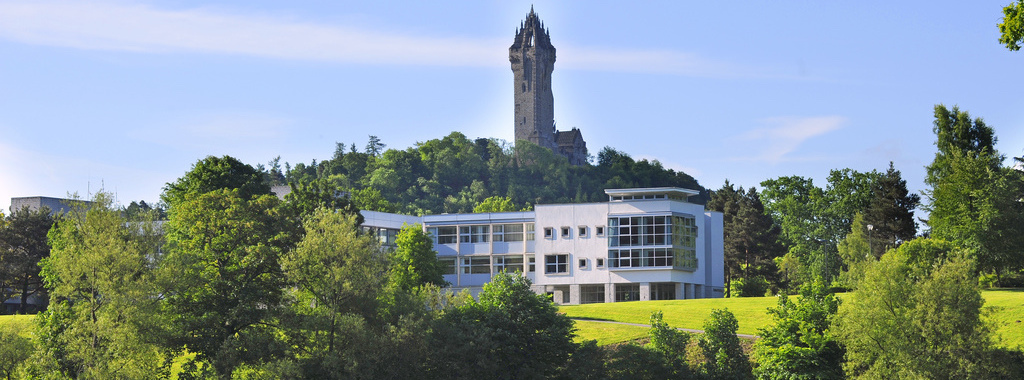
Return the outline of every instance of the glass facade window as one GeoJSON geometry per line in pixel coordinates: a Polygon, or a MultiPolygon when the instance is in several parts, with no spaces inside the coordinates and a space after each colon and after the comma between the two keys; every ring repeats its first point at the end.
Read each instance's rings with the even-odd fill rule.
{"type": "Polygon", "coordinates": [[[457,228],[454,226],[442,226],[440,227],[432,227],[428,228],[428,233],[430,234],[435,245],[440,244],[455,244],[457,241],[457,228]]]}
{"type": "Polygon", "coordinates": [[[609,268],[637,268],[656,267],[692,270],[697,268],[696,249],[697,228],[694,218],[689,216],[658,215],[660,216],[634,216],[609,218],[608,238],[609,242],[609,268]]]}
{"type": "Polygon", "coordinates": [[[525,226],[525,232],[526,236],[525,237],[526,241],[531,241],[535,240],[535,236],[534,223],[526,223],[525,226]]]}
{"type": "Polygon", "coordinates": [[[498,242],[516,242],[524,240],[524,228],[523,224],[515,223],[517,224],[499,224],[493,226],[493,241],[498,242]]]}
{"type": "Polygon", "coordinates": [[[443,258],[437,258],[443,269],[443,273],[441,274],[448,275],[452,275],[456,274],[456,259],[453,257],[441,257],[443,258]]]}
{"type": "Polygon", "coordinates": [[[640,300],[639,284],[615,284],[615,302],[621,302],[636,301],[640,300]]]}
{"type": "Polygon", "coordinates": [[[513,272],[523,272],[523,256],[519,255],[513,256],[495,256],[493,266],[495,274],[503,270],[510,273],[513,272]]]}
{"type": "Polygon", "coordinates": [[[459,226],[459,232],[460,242],[465,243],[484,243],[489,242],[490,230],[490,225],[473,225],[471,226],[459,226]]]}
{"type": "Polygon", "coordinates": [[[481,257],[475,256],[473,257],[466,257],[462,258],[462,274],[490,274],[490,257],[485,256],[481,257]]]}
{"type": "Polygon", "coordinates": [[[650,286],[650,300],[672,300],[676,299],[675,294],[676,283],[651,283],[650,286]]]}
{"type": "Polygon", "coordinates": [[[554,255],[545,255],[545,274],[553,274],[568,273],[568,254],[558,254],[554,255]]]}
{"type": "Polygon", "coordinates": [[[597,285],[580,285],[580,297],[581,295],[580,304],[601,303],[605,302],[605,287],[602,283],[597,285]]]}

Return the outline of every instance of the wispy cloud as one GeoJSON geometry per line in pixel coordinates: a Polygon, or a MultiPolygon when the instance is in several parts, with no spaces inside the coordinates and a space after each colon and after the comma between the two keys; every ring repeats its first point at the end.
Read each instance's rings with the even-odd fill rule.
{"type": "Polygon", "coordinates": [[[789,155],[799,148],[803,143],[812,138],[841,128],[846,121],[845,117],[837,116],[824,116],[822,117],[774,117],[761,120],[768,127],[751,130],[736,137],[738,140],[750,143],[750,151],[757,152],[754,156],[746,156],[736,159],[747,161],[766,161],[772,163],[800,160],[789,155]]]}
{"type": "MultiPolygon", "coordinates": [[[[507,39],[424,36],[371,30],[347,26],[315,23],[289,18],[250,14],[207,8],[179,9],[161,9],[147,5],[117,2],[44,2],[0,2],[0,38],[33,44],[93,50],[129,51],[151,53],[178,53],[183,52],[245,55],[281,59],[370,64],[425,65],[487,67],[504,67],[507,63],[507,39]]],[[[563,68],[606,71],[659,73],[694,76],[747,76],[764,74],[755,69],[705,58],[690,53],[668,50],[633,50],[610,47],[575,47],[564,44],[559,46],[559,61],[563,68]]]]}

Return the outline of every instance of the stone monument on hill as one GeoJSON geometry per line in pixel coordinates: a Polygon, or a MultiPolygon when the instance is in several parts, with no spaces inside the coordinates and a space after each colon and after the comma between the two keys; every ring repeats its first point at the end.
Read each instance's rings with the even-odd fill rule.
{"type": "Polygon", "coordinates": [[[587,153],[586,144],[580,131],[575,128],[569,131],[556,131],[553,110],[553,97],[551,85],[551,77],[556,56],[556,50],[552,44],[547,30],[531,6],[531,11],[516,32],[515,41],[509,49],[509,57],[514,75],[515,129],[515,141],[525,140],[547,148],[567,158],[572,165],[584,165],[587,161],[587,153]]]}

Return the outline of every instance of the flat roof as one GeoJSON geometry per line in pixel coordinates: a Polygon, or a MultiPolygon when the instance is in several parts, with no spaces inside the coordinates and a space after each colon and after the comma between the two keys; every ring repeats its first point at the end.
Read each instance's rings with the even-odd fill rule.
{"type": "Polygon", "coordinates": [[[643,195],[666,194],[672,194],[684,197],[695,196],[701,193],[697,190],[674,187],[656,187],[654,188],[641,188],[619,189],[606,189],[605,193],[610,196],[628,196],[643,195]]]}

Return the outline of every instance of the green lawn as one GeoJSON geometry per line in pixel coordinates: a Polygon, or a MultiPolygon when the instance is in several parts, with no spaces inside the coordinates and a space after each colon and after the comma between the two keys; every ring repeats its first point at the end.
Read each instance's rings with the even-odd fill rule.
{"type": "MultiPolygon", "coordinates": [[[[767,308],[776,306],[778,300],[774,297],[751,297],[746,298],[680,300],[590,304],[560,307],[560,311],[571,318],[648,324],[651,313],[659,310],[663,312],[664,321],[673,327],[693,329],[701,329],[712,308],[726,308],[734,314],[738,321],[738,333],[756,335],[759,329],[772,322],[766,312],[767,308]]],[[[989,320],[994,324],[994,335],[1001,337],[1000,346],[1015,348],[1024,348],[1024,289],[997,289],[982,291],[989,320]]],[[[584,321],[577,323],[578,341],[596,339],[601,346],[646,337],[646,328],[633,326],[615,325],[584,321]]]]}
{"type": "Polygon", "coordinates": [[[0,315],[0,329],[12,329],[19,332],[23,336],[28,337],[30,333],[30,329],[34,319],[35,315],[0,315]]]}

